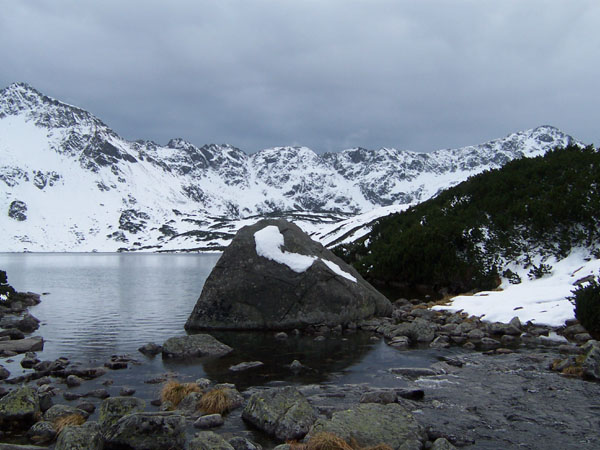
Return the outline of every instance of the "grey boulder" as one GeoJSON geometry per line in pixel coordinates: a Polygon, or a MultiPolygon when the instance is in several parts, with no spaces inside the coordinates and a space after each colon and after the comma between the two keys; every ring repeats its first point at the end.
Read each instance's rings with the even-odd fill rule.
{"type": "Polygon", "coordinates": [[[206,281],[200,296],[184,327],[189,330],[202,329],[243,329],[270,330],[301,329],[312,325],[343,326],[373,316],[391,315],[391,303],[360,276],[358,272],[320,244],[314,241],[297,226],[284,220],[264,220],[241,229],[224,252],[206,281]]]}
{"type": "Polygon", "coordinates": [[[164,343],[162,347],[162,354],[163,358],[183,358],[192,357],[215,356],[222,356],[232,351],[232,348],[222,343],[212,336],[207,334],[198,334],[194,335],[168,338],[164,343]]]}
{"type": "Polygon", "coordinates": [[[158,412],[152,413],[134,413],[126,415],[121,418],[107,430],[103,432],[104,441],[106,449],[133,449],[156,450],[166,450],[176,448],[184,448],[185,442],[185,418],[178,414],[158,412]]]}

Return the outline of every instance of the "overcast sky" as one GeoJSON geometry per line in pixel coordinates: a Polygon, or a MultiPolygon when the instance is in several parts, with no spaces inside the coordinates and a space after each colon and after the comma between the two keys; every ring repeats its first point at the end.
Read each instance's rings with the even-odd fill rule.
{"type": "Polygon", "coordinates": [[[162,144],[177,136],[198,144],[229,143],[251,153],[263,148],[284,145],[305,145],[320,153],[359,146],[370,148],[388,147],[424,151],[475,144],[543,124],[551,124],[587,143],[600,144],[600,2],[596,0],[471,0],[392,0],[238,0],[187,1],[141,0],[0,0],[0,87],[22,80],[48,95],[91,111],[126,139],[150,139],[162,144]]]}

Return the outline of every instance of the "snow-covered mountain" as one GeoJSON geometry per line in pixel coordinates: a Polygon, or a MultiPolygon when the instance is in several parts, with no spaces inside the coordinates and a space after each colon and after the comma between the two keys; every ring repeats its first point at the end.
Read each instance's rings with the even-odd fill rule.
{"type": "Polygon", "coordinates": [[[361,227],[378,217],[430,198],[438,192],[486,169],[496,168],[513,159],[540,155],[552,148],[574,142],[573,138],[550,126],[542,126],[479,145],[456,149],[422,153],[386,148],[371,150],[358,148],[320,155],[305,147],[281,147],[266,149],[250,155],[230,145],[206,145],[198,147],[181,139],[173,139],[165,147],[149,141],[128,141],[120,137],[100,120],[84,110],[47,97],[26,84],[16,83],[0,91],[0,251],[115,251],[119,249],[161,251],[165,250],[218,249],[227,244],[236,230],[264,215],[289,217],[326,244],[350,238],[355,233],[364,233],[361,227]]]}

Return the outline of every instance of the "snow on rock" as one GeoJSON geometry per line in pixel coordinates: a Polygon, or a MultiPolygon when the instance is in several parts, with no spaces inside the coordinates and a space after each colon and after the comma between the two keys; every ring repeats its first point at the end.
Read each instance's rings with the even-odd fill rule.
{"type": "Polygon", "coordinates": [[[329,260],[312,256],[289,252],[282,250],[284,243],[284,237],[277,226],[269,225],[257,231],[254,235],[256,246],[256,252],[258,255],[274,261],[278,263],[286,265],[295,272],[300,273],[305,272],[315,261],[320,260],[332,271],[336,274],[356,283],[357,279],[350,274],[344,271],[335,263],[329,260]]]}
{"type": "Polygon", "coordinates": [[[587,252],[583,250],[575,250],[568,257],[559,261],[547,261],[553,266],[551,274],[539,279],[529,279],[526,270],[521,270],[520,276],[523,281],[519,284],[510,284],[506,279],[497,291],[488,291],[480,292],[471,296],[456,296],[449,305],[434,306],[434,310],[462,311],[475,316],[481,317],[483,321],[508,323],[513,317],[517,316],[523,324],[529,321],[536,324],[554,326],[563,326],[566,320],[574,318],[574,305],[568,298],[576,287],[576,282],[590,275],[597,275],[600,269],[600,260],[595,259],[588,261],[587,252]]]}

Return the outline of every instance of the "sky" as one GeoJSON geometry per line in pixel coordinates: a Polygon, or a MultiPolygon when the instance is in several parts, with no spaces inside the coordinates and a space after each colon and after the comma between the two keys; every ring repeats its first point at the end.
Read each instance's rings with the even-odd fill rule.
{"type": "Polygon", "coordinates": [[[600,144],[599,114],[600,86],[600,3],[596,0],[319,0],[170,0],[102,0],[0,0],[0,88],[19,81],[28,83],[45,94],[90,111],[126,139],[147,139],[163,144],[178,136],[198,145],[229,143],[249,153],[274,146],[305,145],[319,153],[361,146],[367,148],[391,147],[422,152],[476,144],[540,125],[553,125],[587,144],[600,144]]]}

